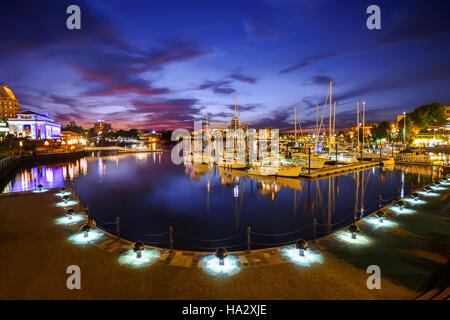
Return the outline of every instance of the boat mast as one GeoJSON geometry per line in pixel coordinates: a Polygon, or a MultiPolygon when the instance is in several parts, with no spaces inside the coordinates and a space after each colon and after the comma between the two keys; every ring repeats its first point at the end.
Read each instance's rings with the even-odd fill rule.
{"type": "Polygon", "coordinates": [[[319,132],[318,117],[318,102],[316,102],[316,144],[317,144],[319,136],[319,132]]]}
{"type": "Polygon", "coordinates": [[[335,127],[336,111],[336,101],[334,101],[334,107],[333,122],[333,135],[335,135],[336,134],[335,127]]]}
{"type": "Polygon", "coordinates": [[[359,149],[359,130],[360,132],[359,127],[359,101],[357,101],[357,132],[356,136],[357,140],[357,152],[359,149]]]}
{"type": "MultiPolygon", "coordinates": [[[[237,119],[237,99],[235,95],[235,115],[234,113],[235,119],[237,119]]],[[[237,124],[235,120],[234,125],[234,129],[236,132],[237,128],[237,124]]]]}
{"type": "Polygon", "coordinates": [[[363,131],[363,135],[362,148],[364,148],[365,142],[365,102],[363,102],[363,116],[362,123],[363,131]]]}
{"type": "Polygon", "coordinates": [[[297,144],[297,128],[296,113],[296,107],[294,107],[294,114],[295,130],[295,144],[297,144]]]}
{"type": "Polygon", "coordinates": [[[331,147],[331,120],[332,114],[331,110],[332,102],[332,83],[330,80],[330,95],[329,112],[329,136],[328,149],[330,155],[331,147]]]}

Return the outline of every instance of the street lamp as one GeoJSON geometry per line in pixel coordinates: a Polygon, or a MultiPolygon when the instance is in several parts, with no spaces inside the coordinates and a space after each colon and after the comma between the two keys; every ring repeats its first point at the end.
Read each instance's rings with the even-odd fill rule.
{"type": "Polygon", "coordinates": [[[406,114],[407,113],[403,112],[403,117],[404,115],[403,119],[404,123],[403,134],[403,146],[405,146],[405,140],[406,124],[406,114]]]}

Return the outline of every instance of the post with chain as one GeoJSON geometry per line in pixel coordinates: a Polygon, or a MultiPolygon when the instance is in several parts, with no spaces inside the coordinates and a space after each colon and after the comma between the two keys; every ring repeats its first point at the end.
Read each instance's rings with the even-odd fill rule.
{"type": "Polygon", "coordinates": [[[116,231],[118,239],[120,238],[120,217],[116,217],[116,231]]]}
{"type": "Polygon", "coordinates": [[[250,252],[251,246],[251,228],[249,225],[247,228],[247,251],[250,252]]]}
{"type": "Polygon", "coordinates": [[[316,236],[317,222],[315,217],[313,220],[313,240],[311,241],[315,242],[316,236]]]}
{"type": "Polygon", "coordinates": [[[169,237],[170,251],[174,250],[173,249],[173,242],[174,244],[173,237],[173,226],[169,226],[169,237]]]}

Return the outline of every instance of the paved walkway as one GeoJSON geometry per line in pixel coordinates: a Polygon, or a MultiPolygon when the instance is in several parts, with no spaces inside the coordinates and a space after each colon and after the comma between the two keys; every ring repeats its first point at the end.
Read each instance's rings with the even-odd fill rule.
{"type": "Polygon", "coordinates": [[[448,259],[450,255],[448,204],[450,192],[449,186],[433,197],[427,197],[427,203],[409,206],[415,211],[409,214],[389,211],[388,218],[382,226],[372,222],[377,219],[367,218],[357,222],[362,231],[357,240],[361,243],[349,243],[349,232],[339,231],[310,243],[310,251],[315,253],[319,260],[306,263],[292,261],[286,254],[291,253],[288,247],[232,253],[238,268],[233,275],[216,275],[210,272],[206,260],[211,255],[206,253],[162,250],[145,250],[159,254],[147,267],[135,268],[118,263],[120,258],[130,251],[131,243],[105,234],[96,242],[80,246],[68,240],[70,236],[76,235],[83,222],[70,226],[55,225],[55,220],[64,214],[64,209],[55,205],[61,201],[55,189],[44,193],[22,193],[0,196],[0,270],[2,277],[0,284],[0,298],[5,299],[240,299],[413,299],[425,290],[432,298],[431,290],[444,299],[449,295],[436,287],[448,268],[448,259]],[[82,290],[68,290],[66,286],[66,267],[74,264],[80,266],[82,277],[82,290]],[[366,285],[367,277],[366,268],[370,265],[380,265],[382,278],[380,290],[369,290],[366,285]]]}

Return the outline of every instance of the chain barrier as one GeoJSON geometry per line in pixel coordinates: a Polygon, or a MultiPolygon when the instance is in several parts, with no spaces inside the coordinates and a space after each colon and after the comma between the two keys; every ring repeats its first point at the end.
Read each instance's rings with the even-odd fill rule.
{"type": "Polygon", "coordinates": [[[212,242],[223,241],[227,241],[232,239],[236,239],[245,236],[245,234],[239,234],[239,235],[226,238],[218,239],[207,240],[205,239],[201,239],[185,235],[177,232],[173,232],[174,235],[179,236],[186,239],[194,241],[212,242]]]}
{"type": "MultiPolygon", "coordinates": [[[[252,235],[267,237],[280,237],[292,235],[308,229],[315,226],[311,224],[296,230],[284,233],[276,234],[271,234],[255,232],[244,233],[234,236],[217,239],[201,239],[180,233],[176,232],[172,232],[172,235],[188,240],[199,242],[210,242],[212,243],[224,241],[228,241],[241,238],[245,236],[252,235]]],[[[152,234],[142,233],[135,230],[125,225],[119,225],[124,229],[130,232],[143,237],[160,237],[166,235],[170,235],[170,232],[164,232],[152,234]]],[[[177,246],[190,248],[194,250],[216,250],[218,246],[210,247],[195,246],[182,241],[177,240],[175,243],[177,246]]],[[[272,246],[281,246],[295,243],[296,240],[274,243],[266,243],[251,241],[250,243],[254,245],[267,247],[272,246]]],[[[316,222],[316,226],[323,227],[332,227],[343,223],[351,217],[355,215],[355,211],[353,209],[350,213],[339,221],[331,224],[324,224],[316,222]]],[[[361,213],[365,213],[371,211],[376,211],[381,203],[377,200],[369,209],[360,209],[356,211],[356,214],[361,213]]],[[[170,241],[146,241],[142,241],[147,245],[152,245],[150,246],[165,244],[165,245],[170,244],[170,241]]],[[[108,222],[93,215],[93,220],[105,225],[116,225],[118,222],[108,222]]],[[[243,247],[249,244],[248,242],[241,242],[241,243],[229,245],[219,245],[225,248],[243,247]]],[[[100,228],[112,234],[116,234],[117,230],[111,230],[110,228],[101,226],[100,228]]],[[[394,195],[392,198],[388,199],[379,198],[380,201],[391,202],[398,198],[394,195]]],[[[315,233],[320,234],[328,234],[333,231],[320,231],[314,230],[315,233]]],[[[405,187],[404,193],[407,194],[405,187]]]]}
{"type": "Polygon", "coordinates": [[[151,237],[158,237],[169,234],[169,232],[164,232],[152,234],[142,233],[135,230],[126,225],[121,224],[121,228],[122,228],[131,232],[135,234],[140,236],[151,237]]]}
{"type": "Polygon", "coordinates": [[[297,233],[301,231],[303,231],[311,227],[313,227],[313,224],[312,224],[310,225],[309,225],[300,229],[295,230],[290,232],[278,234],[269,234],[253,232],[251,232],[249,233],[253,235],[266,236],[270,237],[281,236],[285,236],[297,233]]]}

